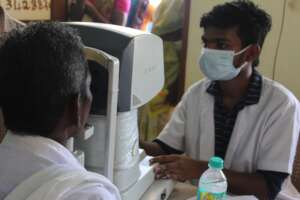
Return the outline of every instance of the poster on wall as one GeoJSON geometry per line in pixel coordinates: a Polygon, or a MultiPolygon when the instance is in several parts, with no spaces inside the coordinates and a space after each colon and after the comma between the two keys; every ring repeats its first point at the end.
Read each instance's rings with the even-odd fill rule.
{"type": "Polygon", "coordinates": [[[19,20],[29,21],[34,20],[49,20],[51,17],[51,0],[0,0],[0,3],[3,8],[13,17],[19,20]]]}

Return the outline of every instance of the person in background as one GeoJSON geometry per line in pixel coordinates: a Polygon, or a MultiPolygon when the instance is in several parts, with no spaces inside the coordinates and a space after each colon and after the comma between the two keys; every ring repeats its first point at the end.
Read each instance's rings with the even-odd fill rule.
{"type": "Polygon", "coordinates": [[[150,2],[149,5],[148,5],[144,16],[143,19],[140,29],[144,31],[148,31],[150,32],[152,31],[153,23],[153,16],[155,12],[156,8],[155,5],[150,2]]]}
{"type": "Polygon", "coordinates": [[[182,33],[181,35],[184,19],[184,0],[162,0],[156,9],[153,18],[153,27],[152,32],[162,38],[164,47],[164,59],[165,79],[165,83],[164,87],[156,97],[151,101],[140,109],[139,114],[139,121],[141,137],[148,140],[154,139],[161,130],[166,124],[173,109],[174,104],[176,104],[177,84],[178,77],[181,61],[182,33]]]}
{"type": "Polygon", "coordinates": [[[128,18],[127,25],[129,27],[137,29],[141,29],[142,27],[143,22],[148,8],[150,4],[149,0],[131,0],[131,7],[128,18]]]}
{"type": "MultiPolygon", "coordinates": [[[[1,38],[1,34],[8,32],[14,29],[18,29],[24,26],[25,25],[21,22],[13,18],[6,13],[2,6],[0,6],[0,36],[1,38]]],[[[3,116],[2,114],[1,107],[0,110],[0,144],[3,138],[5,133],[5,129],[3,116]]]]}
{"type": "Polygon", "coordinates": [[[74,21],[90,21],[103,23],[107,23],[124,26],[126,25],[129,11],[131,6],[131,0],[71,0],[69,3],[69,20],[74,21]]]}
{"type": "Polygon", "coordinates": [[[92,98],[90,87],[91,78],[83,50],[83,45],[76,31],[66,25],[56,22],[32,24],[19,31],[12,31],[6,36],[0,47],[0,60],[1,64],[0,73],[0,102],[8,131],[0,147],[0,199],[11,200],[33,199],[56,200],[60,199],[69,200],[78,199],[101,200],[105,199],[116,200],[121,199],[117,188],[103,176],[86,171],[74,156],[65,146],[70,138],[82,134],[89,114],[92,98]]]}
{"type": "Polygon", "coordinates": [[[165,88],[168,92],[168,97],[170,102],[174,104],[175,102],[174,98],[172,99],[171,95],[176,92],[177,84],[176,82],[178,78],[180,65],[181,65],[181,58],[182,36],[182,31],[184,20],[184,0],[162,0],[161,2],[155,11],[153,18],[153,26],[152,33],[156,34],[162,38],[164,43],[164,54],[165,76],[165,88]]]}
{"type": "Polygon", "coordinates": [[[290,181],[300,129],[300,109],[298,100],[289,90],[282,85],[261,75],[256,69],[259,63],[259,57],[267,34],[271,28],[271,16],[249,0],[238,0],[215,6],[212,10],[201,17],[200,27],[204,29],[202,39],[204,47],[199,60],[199,66],[206,78],[196,83],[188,89],[177,106],[170,120],[154,142],[140,142],[141,147],[150,155],[157,156],[150,162],[159,164],[155,170],[157,178],[169,178],[181,181],[199,179],[200,175],[207,169],[207,161],[214,155],[224,159],[225,173],[228,183],[228,193],[240,195],[254,195],[259,199],[268,199],[272,200],[277,197],[282,200],[300,199],[299,192],[292,193],[291,191],[296,191],[290,181]]]}
{"type": "Polygon", "coordinates": [[[68,6],[67,4],[68,10],[68,20],[71,21],[82,21],[85,14],[86,14],[85,1],[86,0],[68,0],[68,6]]]}

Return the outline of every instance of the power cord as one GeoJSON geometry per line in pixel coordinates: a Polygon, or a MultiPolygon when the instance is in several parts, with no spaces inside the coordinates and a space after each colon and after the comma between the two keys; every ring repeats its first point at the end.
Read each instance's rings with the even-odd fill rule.
{"type": "Polygon", "coordinates": [[[276,69],[278,56],[279,52],[280,45],[282,40],[282,36],[284,28],[286,15],[287,1],[288,0],[284,0],[283,7],[283,13],[281,23],[280,31],[278,40],[276,49],[275,53],[273,69],[272,79],[275,80],[276,69]]]}

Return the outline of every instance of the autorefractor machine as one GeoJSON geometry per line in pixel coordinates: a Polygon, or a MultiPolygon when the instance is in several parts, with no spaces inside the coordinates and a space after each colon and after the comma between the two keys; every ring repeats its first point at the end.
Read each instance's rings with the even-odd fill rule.
{"type": "MultiPolygon", "coordinates": [[[[82,137],[74,139],[74,153],[84,164],[87,169],[101,174],[109,178],[119,189],[123,200],[163,200],[167,198],[172,191],[174,183],[170,180],[155,180],[153,170],[153,166],[148,165],[150,157],[145,155],[144,151],[139,149],[138,116],[137,109],[148,102],[162,89],[164,82],[163,51],[162,41],[159,37],[152,34],[129,28],[113,25],[84,22],[69,22],[68,24],[77,29],[85,46],[85,51],[92,78],[91,89],[93,96],[93,100],[91,110],[88,121],[90,125],[85,133],[82,137]]],[[[73,149],[73,142],[70,142],[70,148],[73,149]]]]}

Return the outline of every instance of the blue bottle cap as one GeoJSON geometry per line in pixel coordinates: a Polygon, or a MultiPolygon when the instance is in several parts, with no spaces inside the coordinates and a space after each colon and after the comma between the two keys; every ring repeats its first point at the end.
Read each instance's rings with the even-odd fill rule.
{"type": "Polygon", "coordinates": [[[209,164],[208,164],[210,168],[217,169],[223,169],[224,165],[224,162],[222,158],[218,157],[212,157],[209,162],[209,164]]]}

